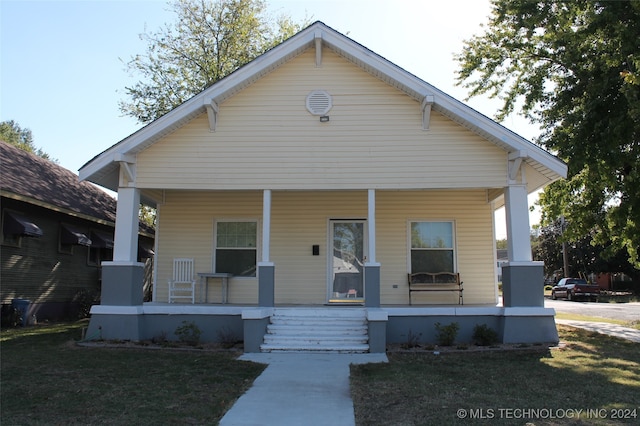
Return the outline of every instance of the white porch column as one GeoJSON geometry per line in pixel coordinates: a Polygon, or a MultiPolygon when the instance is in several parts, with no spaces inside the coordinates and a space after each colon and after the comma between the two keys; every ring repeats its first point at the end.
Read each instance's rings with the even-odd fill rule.
{"type": "Polygon", "coordinates": [[[118,190],[114,247],[114,251],[113,258],[114,262],[137,262],[138,244],[139,216],[140,193],[138,189],[130,187],[120,187],[118,190]]]}
{"type": "Polygon", "coordinates": [[[369,308],[378,308],[380,305],[380,264],[376,262],[376,202],[375,195],[376,193],[374,189],[368,189],[368,216],[367,220],[368,232],[368,256],[365,262],[364,283],[365,289],[364,293],[365,299],[365,306],[369,308]]]}
{"type": "Polygon", "coordinates": [[[510,262],[516,261],[532,261],[532,257],[530,239],[530,233],[529,214],[527,194],[527,187],[523,184],[516,184],[505,187],[505,204],[508,258],[510,262]]]}
{"type": "Polygon", "coordinates": [[[262,253],[261,260],[258,264],[258,304],[262,307],[273,307],[275,302],[275,266],[270,260],[270,236],[271,214],[271,190],[265,189],[263,193],[262,248],[262,253]]]}
{"type": "Polygon", "coordinates": [[[368,258],[368,263],[376,263],[376,218],[375,214],[376,208],[375,190],[371,189],[368,192],[368,258]]]}
{"type": "Polygon", "coordinates": [[[525,306],[544,306],[543,281],[543,262],[532,262],[529,222],[529,214],[526,185],[522,184],[511,184],[505,190],[505,205],[509,262],[502,268],[503,302],[504,307],[525,306]]]}
{"type": "Polygon", "coordinates": [[[266,263],[270,262],[270,235],[271,213],[271,190],[264,190],[263,195],[263,212],[262,235],[262,262],[266,263]]]}

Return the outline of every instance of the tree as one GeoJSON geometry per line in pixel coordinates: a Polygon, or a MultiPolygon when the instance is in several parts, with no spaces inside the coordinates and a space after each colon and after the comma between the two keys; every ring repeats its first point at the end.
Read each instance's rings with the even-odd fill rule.
{"type": "Polygon", "coordinates": [[[50,161],[57,162],[56,159],[51,158],[49,154],[45,152],[40,148],[36,147],[33,141],[33,136],[31,130],[26,128],[22,129],[13,119],[0,123],[0,139],[25,151],[34,154],[50,161]]]}
{"type": "Polygon", "coordinates": [[[589,233],[579,239],[571,241],[564,241],[564,226],[561,220],[557,220],[541,228],[536,244],[533,249],[534,259],[544,261],[545,275],[552,276],[556,271],[563,270],[564,265],[563,252],[563,241],[566,245],[567,262],[569,267],[569,276],[575,277],[580,273],[587,274],[609,272],[613,273],[622,272],[630,276],[636,281],[640,276],[640,272],[630,264],[624,250],[618,250],[612,255],[606,256],[602,253],[613,250],[611,246],[598,244],[593,241],[593,236],[589,233]]]}
{"type": "Polygon", "coordinates": [[[132,57],[126,67],[129,72],[140,74],[142,79],[134,85],[124,89],[130,100],[119,102],[122,113],[135,117],[141,123],[149,123],[218,81],[300,30],[303,24],[294,24],[289,17],[283,16],[272,19],[266,15],[266,3],[262,0],[176,0],[172,5],[177,18],[175,25],[167,24],[157,32],[145,32],[139,36],[148,44],[146,53],[132,57]]]}
{"type": "Polygon", "coordinates": [[[503,101],[496,117],[502,119],[516,110],[545,129],[535,142],[555,153],[568,164],[568,177],[547,187],[540,197],[543,225],[548,225],[560,217],[566,217],[568,225],[563,237],[573,241],[590,234],[594,243],[609,246],[603,256],[611,256],[624,248],[631,263],[640,270],[639,248],[640,244],[640,48],[640,1],[551,0],[547,1],[515,0],[492,0],[493,8],[485,33],[465,41],[465,49],[457,58],[460,65],[457,78],[458,84],[470,89],[470,97],[485,94],[503,101]]]}

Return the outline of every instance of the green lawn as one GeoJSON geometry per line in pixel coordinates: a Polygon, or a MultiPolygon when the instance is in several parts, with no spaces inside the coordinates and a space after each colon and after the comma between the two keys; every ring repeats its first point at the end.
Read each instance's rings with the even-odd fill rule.
{"type": "MultiPolygon", "coordinates": [[[[526,350],[499,352],[481,352],[389,354],[389,364],[372,364],[352,367],[352,393],[358,425],[532,424],[537,425],[578,424],[640,424],[640,350],[636,344],[567,327],[560,327],[560,336],[565,345],[559,349],[545,350],[540,346],[529,346],[526,350]],[[579,410],[583,410],[580,418],[575,418],[579,410]]],[[[0,337],[2,359],[0,377],[1,398],[0,425],[104,425],[215,424],[262,371],[264,366],[235,360],[231,353],[120,348],[86,348],[77,346],[83,322],[2,330],[0,337]]]]}
{"type": "Polygon", "coordinates": [[[73,340],[80,340],[82,323],[76,323],[2,330],[0,341],[2,358],[0,379],[1,393],[0,425],[105,425],[215,424],[261,372],[265,366],[234,360],[231,354],[192,351],[88,348],[78,347],[73,340]]]}
{"type": "Polygon", "coordinates": [[[358,425],[437,425],[460,424],[550,425],[565,424],[597,425],[604,424],[640,424],[640,348],[638,344],[562,326],[558,328],[565,347],[548,350],[530,345],[530,351],[455,353],[390,354],[390,364],[371,364],[352,367],[351,384],[358,425]]]}

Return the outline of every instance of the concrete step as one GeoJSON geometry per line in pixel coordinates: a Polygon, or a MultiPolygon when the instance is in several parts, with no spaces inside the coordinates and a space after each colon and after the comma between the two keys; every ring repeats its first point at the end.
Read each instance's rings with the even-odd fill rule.
{"type": "Polygon", "coordinates": [[[329,319],[317,319],[305,317],[295,318],[297,317],[287,317],[275,318],[273,316],[271,320],[274,325],[298,326],[315,327],[313,326],[321,327],[344,326],[355,326],[365,324],[365,319],[337,319],[333,320],[329,319]]]}
{"type": "Polygon", "coordinates": [[[284,344],[288,343],[295,344],[300,343],[323,344],[336,344],[351,343],[366,344],[368,341],[368,335],[352,335],[348,336],[342,335],[325,336],[321,335],[291,335],[287,336],[283,335],[274,335],[266,334],[264,338],[264,343],[279,343],[284,344]]]}
{"type": "Polygon", "coordinates": [[[368,352],[368,329],[366,317],[366,313],[363,309],[309,308],[277,308],[270,320],[261,350],[265,352],[303,351],[324,352],[355,353],[368,352]]]}
{"type": "Polygon", "coordinates": [[[366,334],[368,330],[367,326],[363,324],[335,324],[324,326],[319,326],[315,325],[311,326],[306,325],[300,326],[293,324],[279,324],[268,324],[267,331],[268,334],[311,334],[330,335],[343,334],[347,335],[356,334],[366,334]]]}
{"type": "Polygon", "coordinates": [[[265,344],[261,345],[261,352],[302,352],[325,353],[366,353],[370,350],[368,344],[364,344],[356,345],[358,344],[328,345],[297,345],[299,346],[272,344],[265,344]]]}

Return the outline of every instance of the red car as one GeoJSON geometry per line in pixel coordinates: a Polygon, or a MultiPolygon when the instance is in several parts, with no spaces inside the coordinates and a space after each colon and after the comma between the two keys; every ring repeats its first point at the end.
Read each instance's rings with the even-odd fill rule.
{"type": "Polygon", "coordinates": [[[578,278],[563,278],[552,288],[551,297],[554,301],[558,298],[565,298],[570,301],[579,299],[586,300],[590,300],[596,303],[600,293],[600,286],[588,284],[586,280],[578,278]]]}

